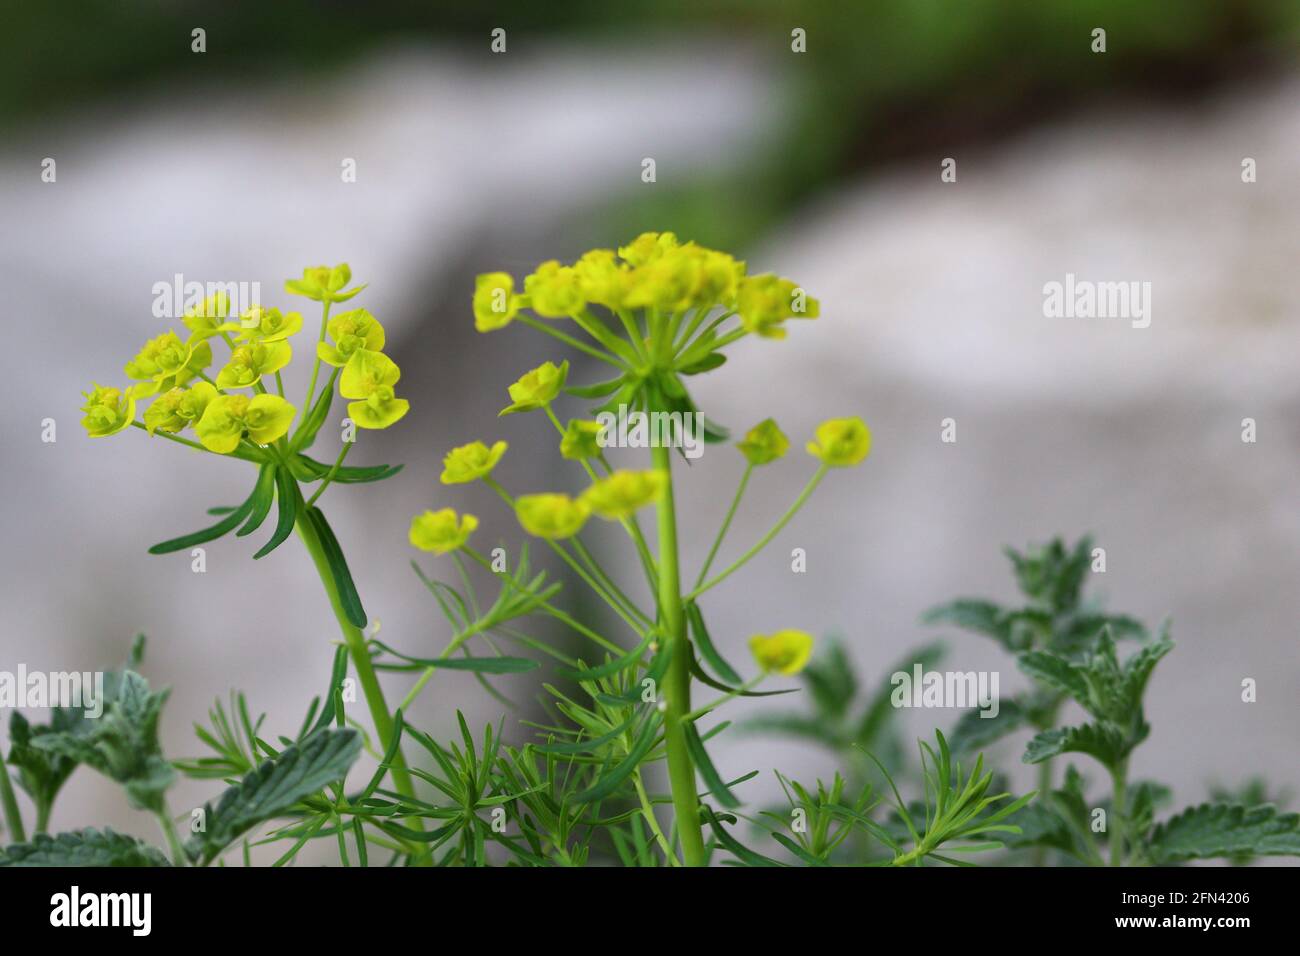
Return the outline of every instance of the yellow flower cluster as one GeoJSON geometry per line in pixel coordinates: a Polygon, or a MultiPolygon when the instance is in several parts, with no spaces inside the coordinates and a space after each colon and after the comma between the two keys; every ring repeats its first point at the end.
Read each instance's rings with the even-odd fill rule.
{"type": "Polygon", "coordinates": [[[672,232],[646,232],[616,251],[600,248],[587,252],[570,266],[550,259],[524,278],[522,295],[516,294],[514,278],[502,271],[478,275],[472,302],[476,328],[483,333],[507,327],[524,306],[546,319],[584,316],[589,305],[598,305],[614,312],[643,309],[674,313],[719,307],[738,314],[744,329],[764,337],[779,338],[785,334],[780,325],[788,318],[816,318],[820,304],[792,282],[773,275],[747,276],[745,263],[728,254],[688,242],[682,243],[672,232]]]}
{"type": "MultiPolygon", "coordinates": [[[[187,309],[181,320],[190,335],[183,339],[173,329],[147,341],[123,369],[133,384],[124,389],[95,385],[85,396],[83,425],[91,437],[105,437],[135,424],[149,431],[174,434],[192,426],[200,443],[210,451],[227,455],[246,441],[256,445],[272,444],[287,435],[297,409],[284,399],[279,374],[294,356],[289,339],[303,328],[303,315],[254,304],[235,320],[231,318],[229,297],[219,293],[187,309]],[[219,337],[231,348],[228,359],[212,378],[207,372],[213,361],[212,340],[219,337]],[[137,400],[154,397],[140,423],[135,420],[137,400]],[[262,380],[274,376],[278,394],[270,394],[262,380]]],[[[385,331],[366,310],[356,309],[333,317],[325,327],[331,341],[318,343],[317,359],[340,369],[339,393],[350,400],[347,413],[360,428],[385,428],[404,417],[410,404],[393,393],[401,371],[382,351],[385,331]]],[[[350,267],[343,265],[305,269],[302,279],[285,282],[286,291],[327,304],[349,300],[365,287],[345,288],[351,280],[350,267]]]]}

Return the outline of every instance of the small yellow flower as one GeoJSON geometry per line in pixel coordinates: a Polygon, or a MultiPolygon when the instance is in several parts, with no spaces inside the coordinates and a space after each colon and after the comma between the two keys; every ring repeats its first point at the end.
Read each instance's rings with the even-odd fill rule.
{"type": "Polygon", "coordinates": [[[819,314],[819,301],[806,295],[802,289],[789,280],[767,274],[745,278],[740,282],[736,299],[736,307],[743,325],[749,331],[762,337],[778,339],[787,336],[781,323],[790,318],[816,318],[819,314]]]}
{"type": "Polygon", "coordinates": [[[142,417],[147,431],[151,435],[158,430],[174,434],[184,429],[190,421],[179,412],[187,390],[180,387],[174,387],[156,397],[142,417]]]}
{"type": "Polygon", "coordinates": [[[345,291],[344,287],[351,281],[351,271],[349,266],[345,263],[332,267],[318,266],[304,269],[302,280],[286,280],[285,289],[287,293],[305,296],[316,301],[342,302],[350,299],[364,289],[364,285],[345,291]]]}
{"type": "Polygon", "coordinates": [[[570,460],[583,460],[598,457],[601,453],[600,441],[603,430],[603,426],[598,421],[575,419],[569,421],[560,444],[560,450],[563,457],[570,460]]]}
{"type": "Polygon", "coordinates": [[[515,383],[509,386],[508,391],[513,403],[498,414],[503,415],[529,411],[544,407],[558,396],[567,379],[569,364],[567,360],[557,366],[549,361],[526,373],[515,383]]]}
{"type": "Polygon", "coordinates": [[[292,350],[288,342],[282,341],[257,341],[235,347],[230,358],[216,378],[217,387],[223,389],[253,387],[266,375],[271,375],[287,366],[291,360],[292,350]]]}
{"type": "Polygon", "coordinates": [[[868,456],[871,445],[871,434],[867,425],[858,417],[826,420],[816,428],[816,441],[810,441],[806,446],[808,453],[817,458],[829,467],[850,467],[858,464],[868,456]]]}
{"type": "Polygon", "coordinates": [[[358,349],[352,353],[339,381],[339,391],[344,398],[355,399],[347,405],[349,415],[358,427],[373,429],[387,428],[405,416],[409,409],[409,401],[395,397],[394,385],[400,378],[400,369],[389,357],[380,352],[358,349]]]}
{"type": "Polygon", "coordinates": [[[132,395],[137,398],[152,395],[178,384],[183,384],[212,362],[211,346],[204,340],[182,341],[174,331],[169,331],[146,342],[136,356],[124,366],[126,376],[141,383],[132,387],[132,395]]]}
{"type": "Polygon", "coordinates": [[[191,332],[191,340],[196,342],[237,328],[237,324],[224,321],[228,315],[230,307],[229,298],[223,293],[217,293],[202,302],[187,309],[182,317],[182,322],[191,332]]]}
{"type": "Polygon", "coordinates": [[[327,324],[327,331],[334,344],[320,342],[317,346],[317,354],[321,361],[336,367],[344,367],[355,352],[362,349],[377,353],[385,346],[385,331],[377,319],[365,309],[354,309],[331,318],[327,324]]]}
{"type": "Polygon", "coordinates": [[[517,314],[519,305],[519,297],[514,294],[514,279],[506,272],[493,272],[477,275],[473,301],[473,308],[476,329],[480,332],[488,332],[498,330],[507,326],[517,314]]]}
{"type": "Polygon", "coordinates": [[[281,397],[267,394],[260,394],[250,398],[244,394],[218,395],[208,403],[196,427],[196,434],[205,448],[223,455],[235,451],[244,435],[257,444],[270,444],[286,434],[295,414],[295,407],[281,397]]]}
{"type": "Polygon", "coordinates": [[[755,466],[760,466],[780,459],[788,452],[789,440],[773,419],[768,418],[752,428],[737,446],[751,464],[755,466]]]}
{"type": "Polygon", "coordinates": [[[245,311],[241,316],[239,327],[241,339],[265,342],[271,342],[284,340],[300,331],[303,323],[302,315],[297,312],[281,313],[279,309],[255,306],[245,311]]]}
{"type": "Polygon", "coordinates": [[[582,501],[588,505],[593,512],[604,518],[614,520],[628,518],[641,508],[657,500],[665,488],[665,477],[660,471],[637,471],[619,470],[591,485],[582,495],[582,501]]]}
{"type": "Polygon", "coordinates": [[[677,237],[671,232],[645,232],[636,237],[631,243],[618,249],[618,256],[634,267],[643,266],[662,256],[667,252],[678,247],[677,237]]]}
{"type": "Polygon", "coordinates": [[[530,299],[532,309],[539,315],[548,318],[566,318],[582,311],[586,303],[582,294],[580,277],[573,267],[561,266],[555,259],[539,264],[536,271],[525,278],[525,293],[530,299]]]}
{"type": "Polygon", "coordinates": [[[614,310],[623,308],[630,286],[631,270],[625,265],[618,263],[614,251],[607,249],[595,249],[584,254],[573,266],[579,278],[581,293],[586,300],[614,310]]]}
{"type": "Polygon", "coordinates": [[[478,518],[469,514],[459,517],[452,508],[444,508],[436,512],[428,510],[412,519],[408,537],[410,544],[421,550],[441,555],[457,550],[463,546],[479,524],[478,518]]]}
{"type": "Polygon", "coordinates": [[[456,484],[469,483],[489,476],[507,449],[507,442],[497,441],[490,449],[480,440],[454,448],[443,459],[444,469],[439,480],[444,484],[456,484]]]}
{"type": "Polygon", "coordinates": [[[752,654],[759,665],[764,671],[780,673],[786,675],[795,675],[803,669],[811,656],[814,640],[812,636],[806,632],[792,629],[786,629],[767,635],[758,634],[751,637],[749,643],[752,654]]]}
{"type": "Polygon", "coordinates": [[[135,411],[135,399],[130,390],[123,390],[111,387],[105,387],[95,384],[90,393],[83,393],[88,401],[80,409],[86,414],[81,423],[90,437],[105,437],[120,432],[134,421],[135,411]]]}
{"type": "Polygon", "coordinates": [[[575,500],[564,494],[554,493],[545,493],[521,496],[515,501],[516,516],[526,532],[535,536],[552,540],[568,538],[580,531],[590,514],[590,508],[581,500],[575,500]]]}

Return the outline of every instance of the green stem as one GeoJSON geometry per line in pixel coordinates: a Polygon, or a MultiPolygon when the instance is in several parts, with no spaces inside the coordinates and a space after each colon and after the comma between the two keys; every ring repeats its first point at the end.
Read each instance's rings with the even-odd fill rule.
{"type": "Polygon", "coordinates": [[[568,345],[602,361],[615,366],[624,371],[628,370],[626,365],[618,359],[577,339],[547,325],[540,321],[521,314],[516,317],[517,321],[563,342],[568,345]]]}
{"type": "Polygon", "coordinates": [[[703,565],[700,571],[695,585],[697,589],[702,585],[733,520],[752,473],[754,466],[752,462],[747,464],[732,502],[703,565]]]}
{"type": "Polygon", "coordinates": [[[1128,763],[1126,758],[1110,769],[1113,782],[1113,794],[1110,827],[1110,866],[1118,866],[1122,865],[1125,821],[1125,807],[1127,783],[1128,763]]]}
{"type": "MultiPolygon", "coordinates": [[[[362,631],[350,622],[344,609],[322,544],[316,531],[305,517],[300,517],[296,525],[299,535],[312,558],[328,597],[355,668],[378,736],[380,750],[387,751],[394,734],[394,724],[368,650],[365,636],[362,631]]],[[[393,759],[392,774],[395,787],[403,796],[414,798],[415,793],[411,777],[406,768],[406,763],[399,746],[393,759]]]]}
{"type": "MultiPolygon", "coordinates": [[[[314,362],[303,406],[304,415],[308,414],[313,405],[313,401],[321,360],[317,351],[314,362]]],[[[326,299],[323,303],[323,310],[318,337],[318,345],[325,342],[328,318],[331,304],[330,300],[326,299]]]]}
{"type": "Polygon", "coordinates": [[[344,442],[337,458],[333,465],[323,478],[318,488],[306,503],[306,507],[311,507],[320,497],[336,476],[352,446],[356,442],[344,442]]]}
{"type": "Polygon", "coordinates": [[[745,564],[764,548],[789,522],[805,503],[827,472],[828,466],[822,463],[789,508],[769,531],[753,546],[723,571],[710,580],[698,586],[684,599],[690,601],[719,584],[745,564]]]}
{"type": "Polygon", "coordinates": [[[189,865],[189,858],[179,838],[169,811],[165,804],[154,814],[163,832],[173,859],[173,864],[178,867],[184,867],[189,865]]]}
{"type": "Polygon", "coordinates": [[[633,781],[641,805],[642,813],[656,841],[665,855],[665,859],[671,867],[680,867],[681,864],[664,834],[654,812],[654,808],[646,790],[639,768],[633,771],[633,781]]]}
{"type": "Polygon", "coordinates": [[[3,804],[4,815],[10,842],[19,843],[26,842],[26,834],[22,817],[10,779],[8,765],[0,759],[0,800],[3,804]]]}
{"type": "Polygon", "coordinates": [[[700,820],[694,765],[687,746],[685,718],[690,713],[691,649],[686,631],[679,572],[677,532],[671,468],[671,450],[665,446],[654,446],[652,450],[654,467],[664,475],[664,490],[657,506],[659,542],[658,606],[660,622],[671,648],[669,668],[664,681],[665,710],[664,733],[670,783],[675,814],[675,825],[681,843],[685,866],[696,867],[705,865],[706,857],[700,820]]]}

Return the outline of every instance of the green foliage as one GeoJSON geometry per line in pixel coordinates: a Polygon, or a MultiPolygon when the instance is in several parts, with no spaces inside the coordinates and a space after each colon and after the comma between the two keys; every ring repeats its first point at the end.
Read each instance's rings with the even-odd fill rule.
{"type": "Polygon", "coordinates": [[[361,743],[356,731],[323,729],[314,733],[305,740],[286,749],[273,759],[267,760],[235,786],[225,791],[215,804],[209,803],[202,809],[206,829],[192,837],[185,846],[190,857],[204,864],[208,863],[245,832],[263,822],[286,813],[300,801],[320,790],[332,781],[343,778],[360,753],[361,743]]]}
{"type": "Polygon", "coordinates": [[[1194,859],[1268,855],[1300,856],[1300,814],[1285,814],[1268,805],[1248,808],[1238,804],[1206,803],[1186,810],[1155,827],[1145,842],[1142,854],[1153,863],[1163,865],[1194,859]]]}
{"type": "Polygon", "coordinates": [[[12,845],[0,850],[0,866],[27,867],[156,867],[169,865],[166,857],[161,851],[133,837],[118,833],[109,828],[102,830],[89,828],[52,835],[38,834],[28,843],[12,845]]]}

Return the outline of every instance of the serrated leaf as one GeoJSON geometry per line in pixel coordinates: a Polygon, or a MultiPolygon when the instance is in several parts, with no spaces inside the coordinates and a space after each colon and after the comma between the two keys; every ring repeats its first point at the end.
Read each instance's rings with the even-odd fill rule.
{"type": "Polygon", "coordinates": [[[1062,691],[1086,706],[1089,702],[1089,686],[1084,676],[1082,667],[1052,652],[1030,650],[1019,655],[1017,661],[1019,668],[1028,675],[1057,690],[1062,691]]]}
{"type": "Polygon", "coordinates": [[[1123,759],[1132,749],[1122,732],[1108,724],[1089,723],[1072,727],[1055,729],[1040,733],[1029,741],[1022,759],[1026,763],[1034,764],[1064,753],[1083,753],[1092,756],[1108,767],[1113,766],[1123,759]]]}
{"type": "Polygon", "coordinates": [[[1154,828],[1145,850],[1156,864],[1178,863],[1187,860],[1219,857],[1277,855],[1300,856],[1300,813],[1282,813],[1270,805],[1249,808],[1234,804],[1206,804],[1190,808],[1154,828]]]}
{"type": "Polygon", "coordinates": [[[106,828],[101,831],[93,827],[54,835],[40,834],[27,843],[11,845],[0,850],[0,866],[25,867],[154,867],[171,865],[162,851],[138,839],[106,828]]]}
{"type": "Polygon", "coordinates": [[[344,777],[361,752],[360,736],[352,729],[323,729],[312,734],[302,742],[288,747],[275,758],[266,761],[222,794],[215,806],[210,803],[203,809],[208,831],[193,835],[186,847],[189,856],[203,863],[210,862],[241,835],[259,824],[286,812],[303,799],[315,793],[331,782],[344,777]]]}
{"type": "Polygon", "coordinates": [[[32,746],[91,767],[123,785],[133,806],[161,813],[163,794],[174,779],[175,773],[163,757],[158,739],[158,720],[169,691],[150,692],[144,678],[130,670],[123,674],[115,699],[105,705],[104,712],[98,719],[86,722],[75,732],[56,732],[33,738],[32,746]]]}
{"type": "Polygon", "coordinates": [[[977,753],[996,741],[1028,725],[1029,721],[1025,710],[1014,700],[1004,700],[1000,704],[997,716],[985,717],[982,711],[974,710],[963,715],[951,734],[950,745],[955,752],[966,754],[977,753]]]}

